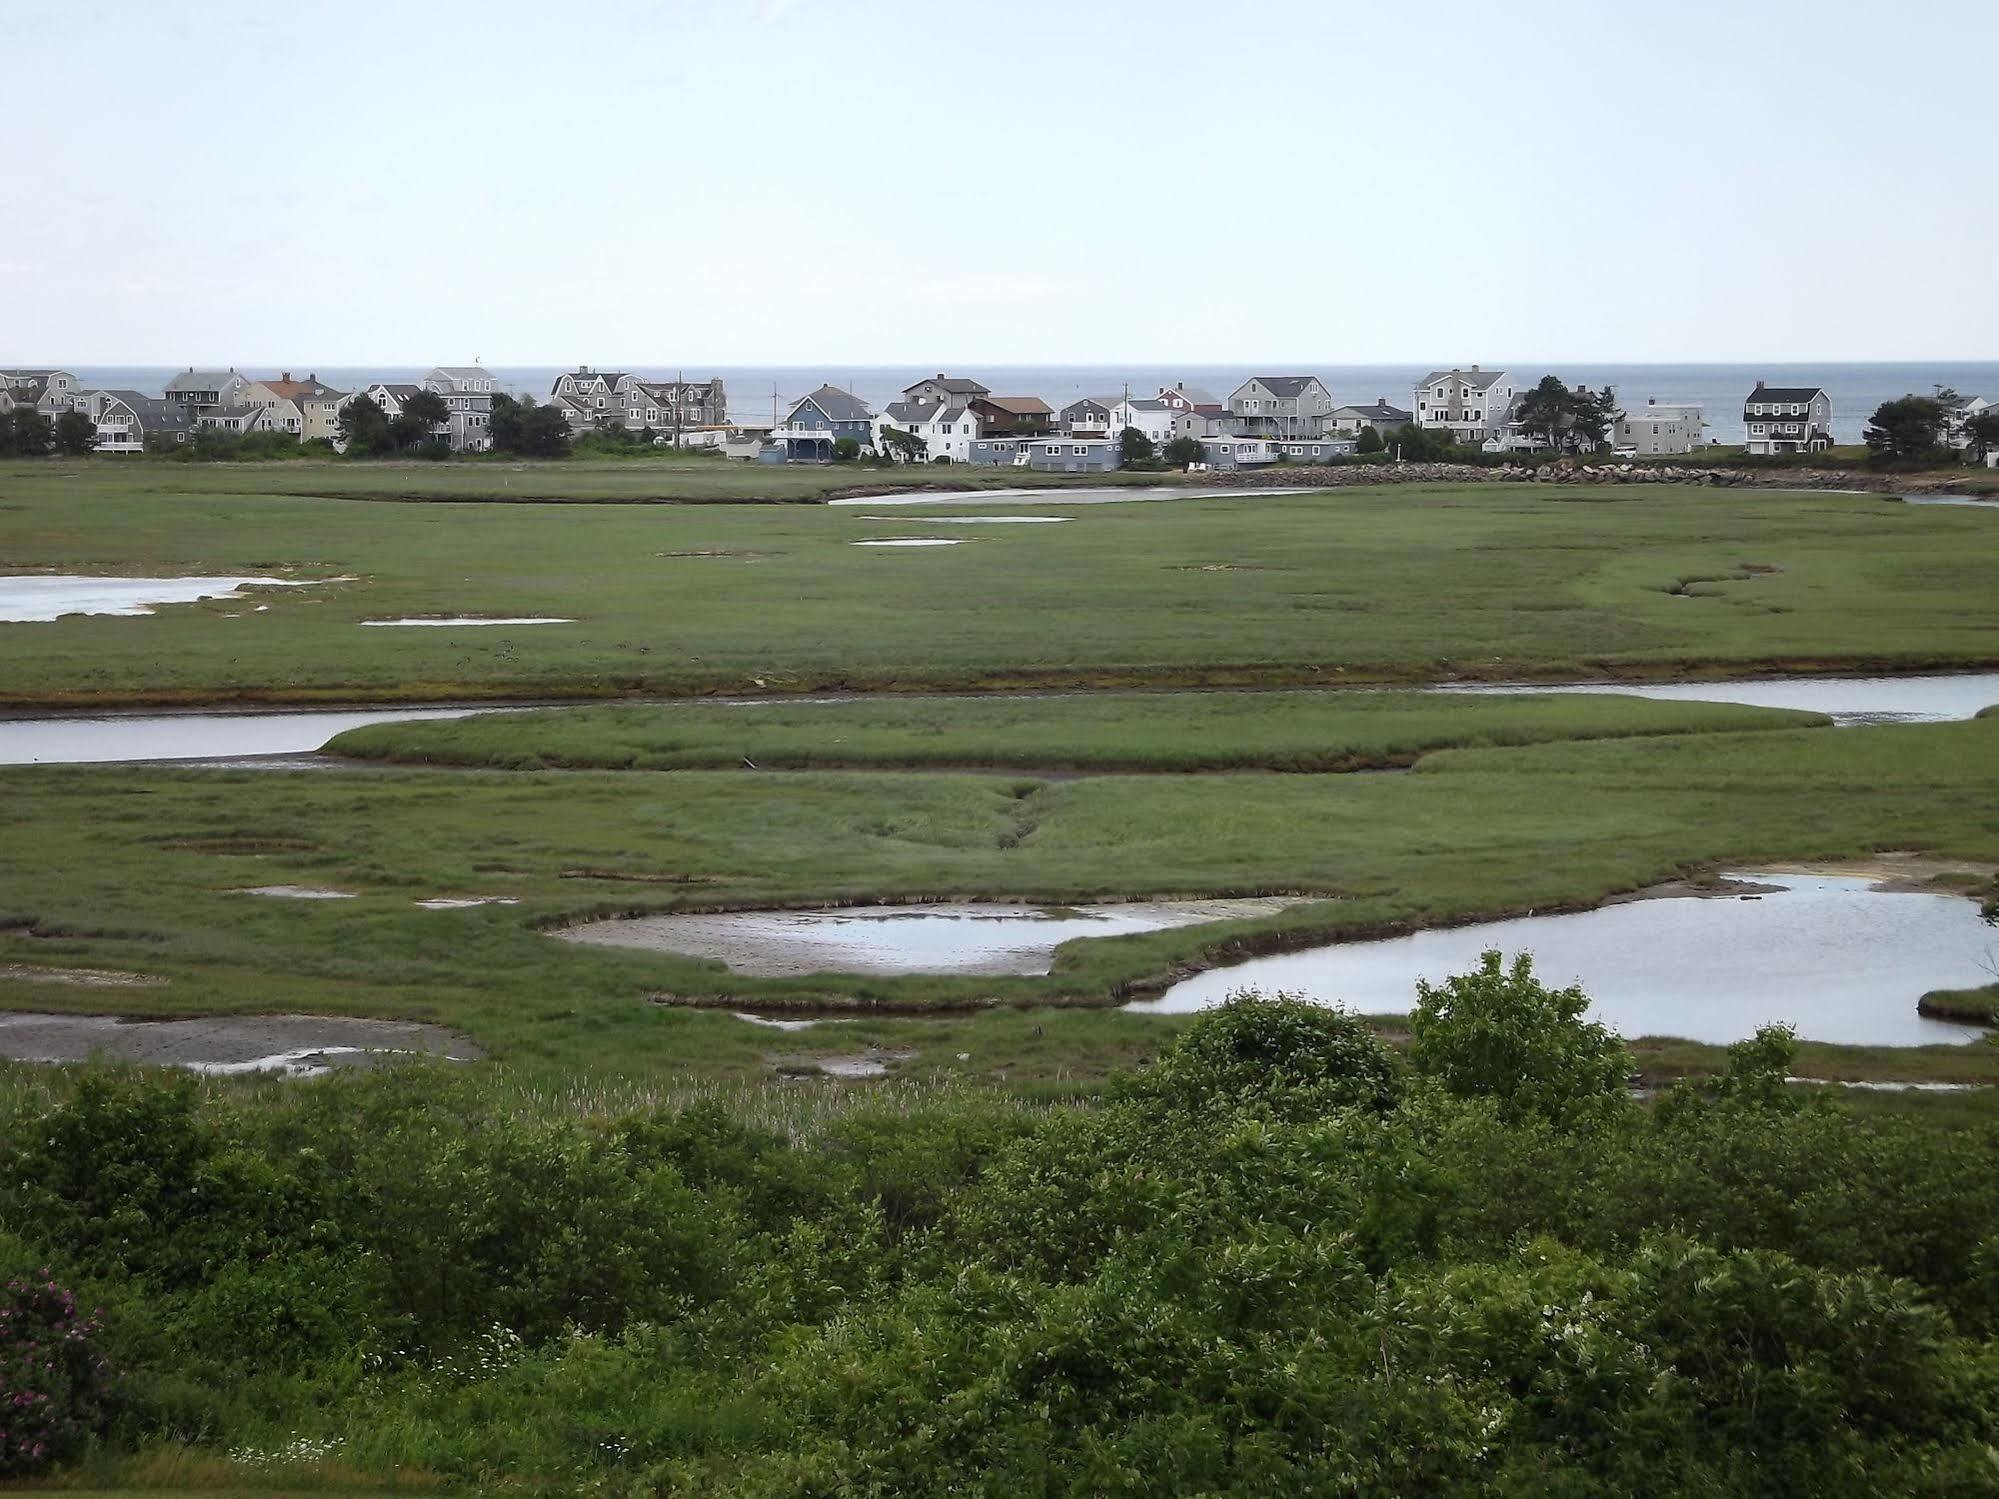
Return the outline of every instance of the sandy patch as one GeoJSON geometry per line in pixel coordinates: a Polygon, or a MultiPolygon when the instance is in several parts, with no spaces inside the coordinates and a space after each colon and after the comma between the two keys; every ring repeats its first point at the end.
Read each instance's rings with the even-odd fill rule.
{"type": "Polygon", "coordinates": [[[274,884],[254,887],[245,887],[229,892],[271,898],[301,900],[342,900],[355,898],[353,893],[322,887],[308,887],[286,884],[274,884]]]}
{"type": "Polygon", "coordinates": [[[1773,874],[1868,879],[1875,882],[1874,890],[1885,893],[1938,893],[1938,884],[1999,879],[1999,865],[1935,858],[1913,852],[1888,852],[1848,861],[1782,863],[1762,865],[1773,874]]]}
{"type": "Polygon", "coordinates": [[[23,964],[0,964],[0,980],[91,988],[154,988],[166,986],[170,981],[164,977],[119,971],[73,968],[47,968],[23,964]]]}
{"type": "Polygon", "coordinates": [[[488,905],[514,906],[521,903],[518,897],[483,896],[479,897],[441,897],[417,900],[414,904],[421,909],[432,910],[453,910],[473,908],[488,905]]]}
{"type": "Polygon", "coordinates": [[[278,1015],[153,1021],[106,1015],[67,1015],[0,1012],[0,1058],[45,1063],[82,1062],[97,1054],[115,1060],[177,1066],[210,1073],[268,1072],[291,1077],[317,1076],[338,1067],[375,1066],[400,1056],[421,1055],[472,1061],[481,1054],[468,1040],[442,1027],[419,1023],[327,1016],[278,1015]]]}
{"type": "Polygon", "coordinates": [[[891,1066],[913,1059],[917,1054],[914,1050],[871,1047],[865,1053],[844,1055],[797,1056],[772,1058],[772,1066],[779,1076],[796,1078],[816,1075],[848,1080],[880,1078],[887,1075],[891,1066]]]}

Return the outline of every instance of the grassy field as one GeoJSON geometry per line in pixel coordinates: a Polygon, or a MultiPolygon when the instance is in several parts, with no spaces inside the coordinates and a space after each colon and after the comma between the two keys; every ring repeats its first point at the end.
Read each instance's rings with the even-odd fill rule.
{"type": "MultiPolygon", "coordinates": [[[[1319,940],[1493,914],[1581,905],[1706,865],[1850,857],[1885,848],[1920,848],[1964,860],[1999,860],[1999,720],[1858,731],[1784,730],[1440,752],[1403,776],[1113,774],[1071,781],[945,773],[249,772],[41,768],[0,774],[0,822],[9,856],[0,877],[0,962],[121,968],[171,978],[165,989],[119,991],[118,1007],[144,1013],[297,1010],[428,1018],[462,1027],[500,1059],[537,1071],[650,1076],[755,1073],[773,1052],[915,1045],[911,1074],[1064,1087],[1154,1046],[1167,1023],[1100,1011],[1051,1020],[1008,1007],[1099,1005],[1193,965],[1319,940]],[[1267,920],[1071,945],[1047,978],[746,979],[696,960],[558,944],[536,928],[552,921],[633,910],[985,895],[1049,899],[1261,893],[1326,896],[1267,920]],[[655,994],[723,1004],[839,1006],[858,1023],[782,1039],[728,1017],[646,1002],[655,994]],[[231,892],[277,882],[352,890],[355,900],[293,903],[231,892]],[[420,897],[502,894],[522,905],[424,912],[420,897]],[[910,1008],[954,1011],[947,1020],[884,1017],[910,1008]]],[[[5,980],[0,1001],[18,1008],[102,1009],[104,992],[5,980]]]]}
{"type": "MultiPolygon", "coordinates": [[[[1055,526],[954,526],[926,506],[875,519],[865,506],[378,505],[269,492],[311,477],[308,465],[241,468],[16,465],[0,468],[0,567],[9,572],[238,573],[335,581],[239,600],[168,607],[149,619],[85,617],[0,628],[0,705],[556,697],[872,689],[1306,685],[1455,678],[1944,668],[1999,663],[1999,556],[1992,515],[1966,508],[1910,508],[1872,496],[1640,488],[1427,487],[1072,507],[1055,526]],[[563,617],[576,623],[538,627],[361,629],[362,619],[458,614],[563,617]],[[847,546],[851,540],[931,535],[960,545],[912,550],[847,546]]],[[[627,483],[623,465],[526,471],[523,484],[627,483]]],[[[470,465],[433,476],[448,488],[486,472],[470,465]]],[[[340,467],[342,483],[373,472],[340,467]]]]}
{"type": "Polygon", "coordinates": [[[1515,745],[1548,741],[1796,727],[1829,721],[1808,713],[1606,696],[1521,696],[1445,698],[1423,692],[1270,692],[1079,694],[1037,698],[937,698],[743,706],[702,703],[589,707],[374,725],[344,733],[326,747],[333,754],[383,761],[510,769],[573,768],[655,770],[734,768],[745,762],[765,769],[965,767],[1199,772],[1244,769],[1333,772],[1405,766],[1437,748],[1515,745]]]}

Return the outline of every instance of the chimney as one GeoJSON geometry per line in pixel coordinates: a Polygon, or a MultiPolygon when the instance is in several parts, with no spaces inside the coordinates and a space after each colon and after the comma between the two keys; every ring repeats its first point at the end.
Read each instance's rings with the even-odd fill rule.
{"type": "Polygon", "coordinates": [[[1656,398],[1648,398],[1648,406],[1656,405],[1656,398]]]}
{"type": "Polygon", "coordinates": [[[1755,388],[1755,392],[1760,392],[1766,388],[1766,382],[1760,378],[1756,383],[1755,388]]]}
{"type": "Polygon", "coordinates": [[[291,383],[291,371],[283,371],[281,377],[281,383],[291,383]]]}
{"type": "Polygon", "coordinates": [[[1480,370],[1480,367],[1476,362],[1472,367],[1472,372],[1477,374],[1480,370]]]}

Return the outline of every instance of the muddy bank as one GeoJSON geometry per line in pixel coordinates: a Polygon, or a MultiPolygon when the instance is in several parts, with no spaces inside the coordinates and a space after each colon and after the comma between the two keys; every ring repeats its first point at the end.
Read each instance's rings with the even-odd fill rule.
{"type": "Polygon", "coordinates": [[[1159,931],[1200,924],[1261,919],[1302,901],[1294,896],[1235,899],[1169,900],[1066,906],[994,901],[836,907],[815,909],[688,912],[614,918],[553,930],[555,937],[586,945],[653,951],[721,963],[734,973],[758,977],[801,977],[815,974],[1037,976],[1050,972],[1056,948],[1067,942],[1159,931]]]}
{"type": "Polygon", "coordinates": [[[74,1063],[100,1056],[111,1060],[177,1066],[212,1074],[265,1073],[296,1077],[319,1075],[337,1068],[381,1066],[413,1055],[470,1061],[482,1055],[467,1039],[445,1028],[429,1024],[331,1016],[279,1015],[210,1017],[174,1020],[148,1020],[109,1015],[77,1015],[0,1011],[0,1059],[40,1063],[74,1063]]]}

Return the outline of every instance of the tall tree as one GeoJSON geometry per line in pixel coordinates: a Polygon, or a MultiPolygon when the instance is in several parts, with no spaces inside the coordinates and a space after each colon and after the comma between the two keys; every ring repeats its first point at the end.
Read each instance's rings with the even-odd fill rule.
{"type": "Polygon", "coordinates": [[[1152,440],[1137,428],[1128,426],[1121,431],[1119,442],[1119,454],[1120,466],[1127,466],[1152,461],[1155,450],[1152,440]]]}
{"type": "Polygon", "coordinates": [[[95,424],[82,412],[70,409],[55,420],[53,427],[54,446],[58,452],[70,456],[79,456],[90,453],[96,447],[97,435],[95,424]]]}
{"type": "Polygon", "coordinates": [[[1356,441],[1356,452],[1369,454],[1382,452],[1385,446],[1382,435],[1374,425],[1370,424],[1361,428],[1356,441]]]}
{"type": "Polygon", "coordinates": [[[1517,418],[1526,434],[1542,439],[1549,448],[1559,450],[1572,418],[1573,398],[1568,388],[1556,375],[1543,376],[1535,387],[1520,398],[1517,418]]]}
{"type": "Polygon", "coordinates": [[[382,407],[367,395],[355,395],[341,406],[336,421],[344,452],[349,456],[367,456],[382,451],[389,446],[388,419],[382,407]]]}
{"type": "Polygon", "coordinates": [[[22,405],[7,414],[11,438],[9,450],[18,456],[37,457],[48,455],[55,447],[55,425],[48,416],[32,406],[22,405]]]}
{"type": "Polygon", "coordinates": [[[1601,449],[1607,445],[1614,427],[1623,415],[1617,404],[1614,387],[1606,386],[1595,392],[1579,385],[1570,395],[1570,431],[1574,446],[1580,449],[1601,449]]]}
{"type": "Polygon", "coordinates": [[[1934,459],[1945,440],[1949,419],[1946,407],[1937,398],[1912,395],[1881,403],[1875,411],[1863,436],[1874,461],[1881,463],[1913,463],[1934,459]]]}
{"type": "Polygon", "coordinates": [[[421,424],[426,436],[430,436],[430,429],[449,422],[450,412],[442,396],[430,390],[419,390],[402,401],[401,415],[421,424]]]}
{"type": "Polygon", "coordinates": [[[1962,431],[1968,445],[1968,452],[1973,462],[1984,464],[1992,452],[1999,447],[1999,407],[1980,412],[1967,418],[1963,424],[1962,431]]]}

